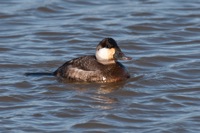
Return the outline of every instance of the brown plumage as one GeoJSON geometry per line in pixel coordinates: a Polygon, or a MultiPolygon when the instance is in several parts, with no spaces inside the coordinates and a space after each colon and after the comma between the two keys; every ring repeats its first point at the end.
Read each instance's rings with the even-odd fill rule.
{"type": "Polygon", "coordinates": [[[110,64],[102,64],[98,62],[95,56],[84,56],[82,57],[73,59],[73,60],[67,62],[57,69],[54,73],[54,74],[62,80],[74,81],[78,82],[82,81],[87,82],[101,82],[99,83],[106,82],[114,82],[126,79],[130,77],[130,76],[123,65],[122,64],[118,62],[110,64]]]}

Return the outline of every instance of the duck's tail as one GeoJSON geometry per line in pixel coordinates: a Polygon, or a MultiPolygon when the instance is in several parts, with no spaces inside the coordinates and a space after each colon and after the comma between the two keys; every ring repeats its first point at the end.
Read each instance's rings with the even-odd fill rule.
{"type": "Polygon", "coordinates": [[[54,73],[42,72],[37,72],[33,73],[26,73],[23,75],[28,76],[54,76],[55,74],[54,73]]]}

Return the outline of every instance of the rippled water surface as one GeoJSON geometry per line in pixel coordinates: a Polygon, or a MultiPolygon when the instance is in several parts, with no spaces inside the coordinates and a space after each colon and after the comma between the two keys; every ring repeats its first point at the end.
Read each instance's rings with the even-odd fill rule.
{"type": "Polygon", "coordinates": [[[93,1],[87,0],[82,1],[64,0],[1,0],[0,3],[0,118],[0,128],[1,132],[14,132],[18,133],[25,132],[57,132],[97,132],[101,133],[114,132],[161,133],[198,133],[200,130],[200,1],[196,0],[112,0],[93,1]],[[126,55],[133,57],[133,61],[122,62],[129,70],[132,78],[124,83],[104,84],[82,84],[62,83],[57,81],[55,77],[43,76],[25,77],[24,72],[51,72],[55,70],[66,61],[80,56],[94,53],[96,45],[105,37],[111,37],[115,39],[126,55]]]}

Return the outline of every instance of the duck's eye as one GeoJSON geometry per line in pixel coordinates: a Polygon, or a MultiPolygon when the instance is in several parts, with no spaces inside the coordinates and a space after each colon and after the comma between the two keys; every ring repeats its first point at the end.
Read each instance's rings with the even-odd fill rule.
{"type": "Polygon", "coordinates": [[[110,46],[108,45],[106,45],[105,48],[110,48],[110,46]]]}

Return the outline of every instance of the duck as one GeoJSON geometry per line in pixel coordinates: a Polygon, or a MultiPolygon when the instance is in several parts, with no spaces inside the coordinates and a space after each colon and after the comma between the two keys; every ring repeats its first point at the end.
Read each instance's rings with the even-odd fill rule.
{"type": "Polygon", "coordinates": [[[126,55],[122,52],[117,43],[113,38],[105,38],[101,41],[100,41],[96,48],[96,53],[93,55],[87,55],[76,58],[73,59],[66,62],[62,65],[55,71],[53,73],[54,76],[63,81],[76,82],[86,82],[105,83],[109,83],[123,81],[131,77],[128,71],[125,66],[121,64],[118,60],[130,60],[133,58],[125,56],[126,55]]]}

